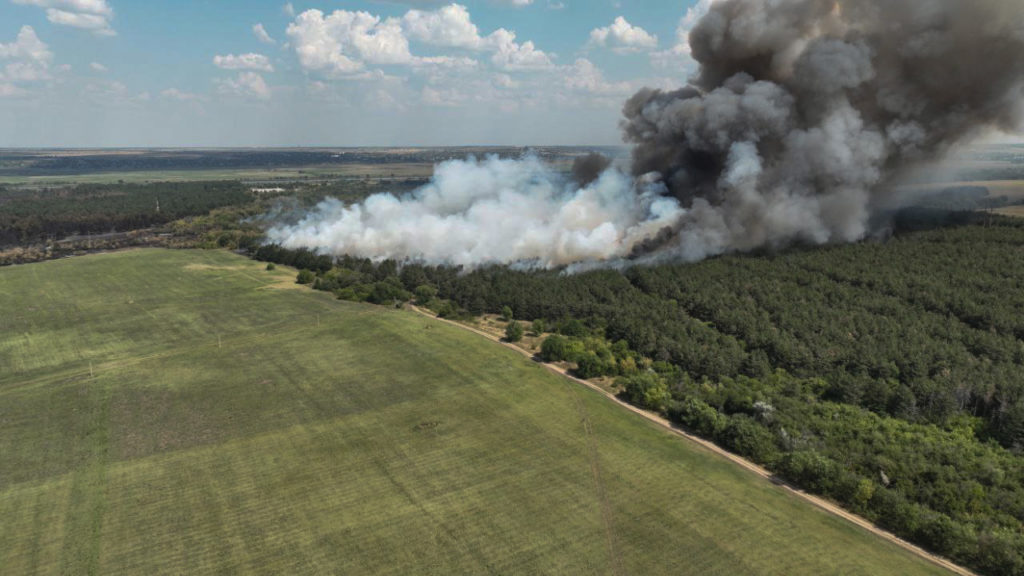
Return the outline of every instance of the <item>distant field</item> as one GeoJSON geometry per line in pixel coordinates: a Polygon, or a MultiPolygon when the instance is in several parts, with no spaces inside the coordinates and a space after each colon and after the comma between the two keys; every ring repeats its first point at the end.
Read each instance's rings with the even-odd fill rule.
{"type": "Polygon", "coordinates": [[[993,212],[999,214],[1007,216],[1016,217],[1024,217],[1024,206],[1016,205],[1018,206],[1009,206],[993,210],[993,212]]]}
{"type": "Polygon", "coordinates": [[[1005,196],[1013,200],[1017,200],[1024,199],[1024,180],[1003,180],[999,181],[960,181],[946,182],[914,186],[909,189],[939,191],[952,188],[969,187],[983,187],[988,189],[991,197],[1005,196]]]}
{"type": "Polygon", "coordinates": [[[480,337],[406,311],[340,302],[295,285],[289,270],[267,272],[257,263],[223,252],[138,250],[0,269],[0,563],[4,574],[182,574],[255,572],[273,574],[787,574],[939,574],[944,572],[625,411],[604,398],[480,337]]]}
{"type": "Polygon", "coordinates": [[[67,174],[36,176],[0,175],[0,185],[40,186],[82,183],[106,184],[122,181],[128,183],[198,181],[229,180],[256,181],[297,181],[307,179],[359,178],[363,177],[378,178],[429,178],[433,172],[433,165],[428,163],[396,163],[392,164],[349,164],[271,169],[166,170],[152,171],[98,172],[79,174],[67,174]]]}

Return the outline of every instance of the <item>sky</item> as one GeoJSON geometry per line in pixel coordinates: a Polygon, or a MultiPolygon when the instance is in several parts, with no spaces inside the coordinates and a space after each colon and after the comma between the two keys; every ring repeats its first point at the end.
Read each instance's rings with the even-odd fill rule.
{"type": "Polygon", "coordinates": [[[686,32],[709,0],[461,0],[457,3],[427,1],[245,0],[0,0],[0,147],[577,145],[621,144],[618,122],[623,101],[641,87],[680,87],[695,68],[686,43],[686,32]]]}

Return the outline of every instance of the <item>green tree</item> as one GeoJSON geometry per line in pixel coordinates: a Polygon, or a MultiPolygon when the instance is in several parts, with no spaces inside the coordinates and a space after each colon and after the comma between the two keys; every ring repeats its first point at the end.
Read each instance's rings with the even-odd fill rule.
{"type": "Polygon", "coordinates": [[[266,265],[266,270],[268,271],[272,271],[276,269],[276,265],[272,262],[271,262],[266,265]]]}
{"type": "Polygon", "coordinates": [[[416,287],[415,292],[414,292],[417,304],[422,305],[426,305],[437,296],[437,290],[435,287],[428,285],[420,285],[416,287]]]}
{"type": "Polygon", "coordinates": [[[509,342],[518,342],[522,340],[524,331],[518,321],[512,320],[507,325],[505,333],[505,339],[509,342]]]}
{"type": "Polygon", "coordinates": [[[536,319],[532,322],[531,329],[535,336],[541,336],[546,330],[546,325],[544,319],[536,319]]]}
{"type": "Polygon", "coordinates": [[[645,372],[619,378],[616,384],[620,387],[629,402],[638,406],[657,411],[663,411],[667,406],[671,398],[668,387],[664,379],[654,372],[645,372]]]}
{"type": "Polygon", "coordinates": [[[514,316],[513,311],[510,306],[505,305],[502,309],[502,319],[506,321],[510,322],[514,320],[514,316]]]}
{"type": "Polygon", "coordinates": [[[298,273],[297,278],[297,283],[307,285],[313,283],[316,277],[312,271],[304,269],[298,273]]]}

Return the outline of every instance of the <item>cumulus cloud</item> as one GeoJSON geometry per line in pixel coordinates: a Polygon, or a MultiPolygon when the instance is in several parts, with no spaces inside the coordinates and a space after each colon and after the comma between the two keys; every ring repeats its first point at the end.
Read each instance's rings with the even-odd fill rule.
{"type": "Polygon", "coordinates": [[[273,45],[277,43],[269,34],[261,23],[258,23],[253,25],[252,29],[253,33],[259,41],[263,43],[273,45]]]}
{"type": "Polygon", "coordinates": [[[554,67],[550,56],[535,46],[532,41],[517,43],[515,33],[502,27],[486,36],[481,36],[478,28],[472,21],[468,10],[465,6],[453,3],[433,11],[410,10],[402,19],[403,25],[407,33],[412,39],[434,46],[493,52],[491,60],[494,65],[506,70],[527,70],[548,69],[554,67]]]}
{"type": "Polygon", "coordinates": [[[410,10],[402,18],[403,25],[410,38],[418,41],[437,46],[481,50],[485,48],[487,44],[486,40],[480,36],[477,26],[472,22],[468,9],[464,6],[457,4],[451,4],[433,11],[410,10]]]}
{"type": "Polygon", "coordinates": [[[651,53],[651,63],[658,68],[689,72],[694,70],[698,64],[692,57],[689,38],[692,30],[700,19],[709,11],[714,0],[698,0],[697,4],[689,8],[678,24],[676,32],[676,42],[666,50],[651,53]]]}
{"type": "Polygon", "coordinates": [[[657,47],[658,41],[657,37],[649,33],[641,27],[632,25],[624,17],[618,16],[610,26],[598,28],[591,31],[589,44],[593,46],[607,46],[618,52],[634,52],[652,50],[657,47]]]}
{"type": "Polygon", "coordinates": [[[235,55],[231,54],[227,55],[216,55],[213,59],[214,65],[221,69],[232,70],[250,70],[266,72],[271,72],[274,70],[272,65],[267,57],[263,55],[255,53],[247,53],[245,54],[235,55]]]}
{"type": "Polygon", "coordinates": [[[39,39],[32,27],[26,25],[21,28],[15,40],[9,43],[0,43],[0,61],[6,61],[0,73],[0,83],[3,87],[0,91],[0,95],[11,96],[22,94],[24,90],[18,84],[47,80],[51,78],[50,69],[54,56],[47,45],[39,39]]]}
{"type": "Polygon", "coordinates": [[[606,80],[601,70],[589,60],[585,58],[578,58],[572,65],[564,68],[563,72],[566,84],[571,90],[600,95],[615,95],[623,97],[632,93],[637,88],[628,82],[610,82],[606,80]]]}
{"type": "Polygon", "coordinates": [[[219,79],[215,81],[218,86],[218,91],[222,94],[249,97],[264,100],[269,99],[271,95],[271,91],[262,76],[255,72],[248,71],[239,73],[235,78],[219,79]]]}
{"type": "Polygon", "coordinates": [[[11,0],[17,4],[38,6],[46,9],[47,18],[51,23],[87,30],[102,36],[112,36],[117,34],[110,24],[114,14],[112,9],[106,0],[11,0]]]}
{"type": "Polygon", "coordinates": [[[514,33],[500,28],[490,36],[496,44],[496,50],[492,57],[492,62],[498,67],[505,70],[544,70],[553,68],[553,63],[550,56],[542,50],[537,49],[531,40],[520,44],[515,42],[516,37],[514,33]]]}
{"type": "Polygon", "coordinates": [[[108,72],[108,68],[102,64],[97,62],[91,62],[89,66],[92,70],[100,73],[104,73],[108,72]]]}
{"type": "Polygon", "coordinates": [[[309,70],[317,70],[345,74],[360,71],[366,63],[375,64],[407,65],[416,63],[417,59],[410,53],[408,41],[403,34],[400,21],[394,18],[384,19],[363,11],[356,12],[337,10],[327,16],[319,10],[313,9],[300,13],[286,31],[303,67],[309,70]]]}
{"type": "Polygon", "coordinates": [[[436,56],[418,57],[410,51],[410,39],[436,47],[492,52],[491,60],[494,65],[505,70],[527,70],[548,69],[553,66],[550,56],[530,42],[518,43],[514,32],[501,28],[485,37],[481,35],[465,6],[451,3],[434,11],[410,10],[401,18],[384,18],[362,11],[337,10],[328,15],[318,10],[309,10],[301,14],[288,26],[287,34],[304,69],[338,75],[349,75],[360,72],[368,65],[398,65],[416,67],[475,67],[476,61],[470,57],[436,56]]]}

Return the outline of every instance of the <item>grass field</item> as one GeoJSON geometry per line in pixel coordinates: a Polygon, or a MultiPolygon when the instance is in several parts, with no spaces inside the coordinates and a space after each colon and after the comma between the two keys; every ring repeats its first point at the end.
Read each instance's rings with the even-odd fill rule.
{"type": "Polygon", "coordinates": [[[340,302],[292,284],[292,276],[224,252],[138,250],[0,269],[0,572],[7,574],[487,574],[939,574],[943,571],[803,501],[490,341],[407,311],[340,302]]]}
{"type": "Polygon", "coordinates": [[[101,172],[82,174],[72,174],[29,176],[0,174],[0,185],[10,185],[36,187],[75,184],[110,184],[120,182],[139,184],[151,182],[228,181],[300,181],[304,179],[368,178],[429,178],[433,173],[433,163],[381,163],[377,164],[344,164],[273,169],[232,169],[101,172]]]}

